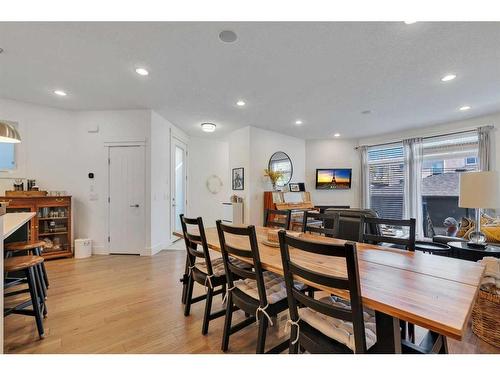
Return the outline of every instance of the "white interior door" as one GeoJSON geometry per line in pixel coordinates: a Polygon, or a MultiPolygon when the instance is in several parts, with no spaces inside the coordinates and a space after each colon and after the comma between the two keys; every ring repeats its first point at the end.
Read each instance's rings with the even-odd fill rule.
{"type": "Polygon", "coordinates": [[[179,214],[185,214],[187,203],[187,198],[186,194],[187,188],[187,148],[186,144],[175,138],[172,138],[171,145],[172,154],[171,157],[172,167],[171,165],[172,175],[171,186],[172,190],[171,195],[171,215],[172,213],[171,222],[171,232],[178,231],[182,231],[179,214]]]}
{"type": "Polygon", "coordinates": [[[141,254],[145,247],[145,146],[118,146],[109,148],[109,235],[108,240],[110,253],[131,254],[141,254]]]}

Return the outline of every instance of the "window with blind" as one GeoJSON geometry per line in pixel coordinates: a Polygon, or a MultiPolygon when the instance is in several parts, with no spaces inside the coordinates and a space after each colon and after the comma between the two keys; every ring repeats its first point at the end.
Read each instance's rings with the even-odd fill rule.
{"type": "Polygon", "coordinates": [[[385,218],[398,219],[402,219],[403,215],[403,204],[404,182],[405,168],[403,146],[401,142],[380,147],[369,147],[367,154],[367,160],[369,171],[368,175],[369,181],[369,196],[370,208],[376,211],[379,216],[385,218]]]}
{"type": "Polygon", "coordinates": [[[430,237],[437,235],[455,235],[461,217],[473,217],[475,211],[458,207],[459,189],[459,177],[461,173],[478,170],[478,135],[476,131],[457,134],[423,139],[422,183],[421,190],[423,211],[424,237],[430,237]]]}

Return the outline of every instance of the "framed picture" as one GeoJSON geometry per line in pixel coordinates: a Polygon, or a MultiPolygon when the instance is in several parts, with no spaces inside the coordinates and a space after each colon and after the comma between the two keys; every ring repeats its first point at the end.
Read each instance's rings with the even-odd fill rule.
{"type": "Polygon", "coordinates": [[[289,187],[290,192],[299,192],[300,190],[300,188],[299,183],[291,183],[290,182],[289,187]]]}
{"type": "Polygon", "coordinates": [[[242,167],[238,168],[233,168],[232,171],[232,190],[244,190],[244,169],[245,168],[242,167]]]}

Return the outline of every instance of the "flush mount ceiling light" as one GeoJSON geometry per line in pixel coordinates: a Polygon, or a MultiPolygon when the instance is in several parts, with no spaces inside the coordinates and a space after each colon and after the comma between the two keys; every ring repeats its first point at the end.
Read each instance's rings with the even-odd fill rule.
{"type": "Polygon", "coordinates": [[[14,127],[7,123],[2,121],[0,121],[0,142],[5,143],[19,143],[21,142],[21,138],[18,132],[14,127]]]}
{"type": "Polygon", "coordinates": [[[295,123],[295,125],[299,125],[299,126],[303,124],[303,121],[301,120],[296,120],[295,123]]]}
{"type": "Polygon", "coordinates": [[[471,107],[467,105],[463,106],[458,109],[461,111],[466,111],[470,109],[471,109],[471,107]]]}
{"type": "Polygon", "coordinates": [[[54,94],[58,95],[59,96],[67,96],[67,93],[65,91],[61,90],[54,90],[54,94]]]}
{"type": "Polygon", "coordinates": [[[240,99],[240,101],[239,99],[236,103],[237,106],[242,107],[246,105],[246,102],[240,99]]]}
{"type": "Polygon", "coordinates": [[[340,133],[336,133],[335,132],[334,137],[340,137],[340,133]]]}
{"type": "Polygon", "coordinates": [[[148,76],[149,74],[148,70],[147,70],[144,68],[139,67],[135,69],[135,72],[140,75],[143,76],[148,76]]]}
{"type": "Polygon", "coordinates": [[[455,74],[449,74],[445,75],[445,76],[441,78],[441,81],[446,82],[453,80],[457,77],[456,76],[455,74]]]}
{"type": "Polygon", "coordinates": [[[237,40],[237,36],[236,33],[230,30],[225,30],[221,32],[220,31],[219,38],[220,40],[225,43],[231,43],[236,41],[237,40]]]}
{"type": "Polygon", "coordinates": [[[204,132],[214,132],[216,128],[216,125],[212,123],[203,123],[202,122],[201,127],[204,132]]]}
{"type": "Polygon", "coordinates": [[[415,23],[418,21],[405,21],[403,22],[407,25],[410,25],[415,23]]]}

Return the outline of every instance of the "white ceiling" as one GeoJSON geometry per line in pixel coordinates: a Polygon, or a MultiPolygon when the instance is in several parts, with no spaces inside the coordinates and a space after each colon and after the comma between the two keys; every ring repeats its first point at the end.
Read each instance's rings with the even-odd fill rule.
{"type": "Polygon", "coordinates": [[[217,132],[206,136],[219,137],[234,129],[250,125],[308,139],[328,137],[338,131],[343,138],[362,137],[486,114],[500,110],[500,23],[419,23],[408,25],[401,22],[313,23],[300,22],[178,23],[0,23],[0,47],[5,50],[0,56],[0,97],[8,98],[66,109],[127,109],[152,108],[192,135],[201,135],[200,122],[217,123],[217,132]],[[219,31],[232,29],[239,35],[236,43],[226,44],[218,40],[219,31]],[[150,70],[149,77],[140,77],[134,72],[135,66],[144,66],[150,70]],[[457,74],[457,79],[444,84],[439,78],[450,72],[457,74]],[[68,91],[68,97],[57,97],[52,92],[55,88],[68,91]],[[243,108],[236,107],[235,102],[242,97],[248,104],[243,108]],[[457,108],[466,104],[473,108],[461,113],[457,108]],[[301,128],[293,125],[296,119],[304,120],[301,128]],[[373,111],[368,116],[359,112],[367,109],[373,111]]]}

